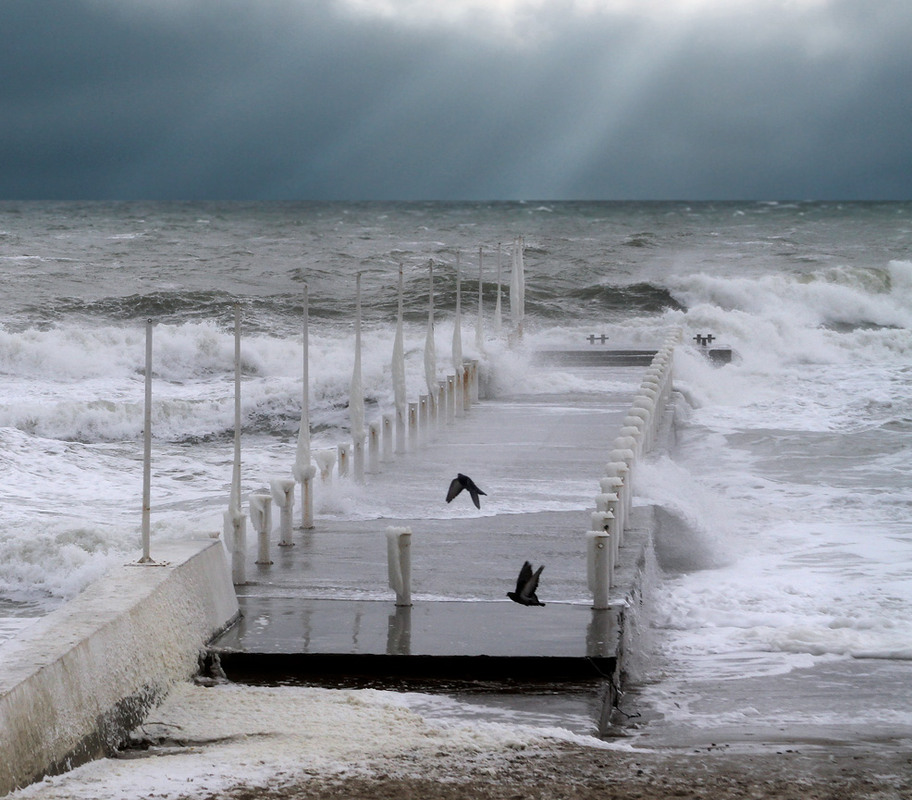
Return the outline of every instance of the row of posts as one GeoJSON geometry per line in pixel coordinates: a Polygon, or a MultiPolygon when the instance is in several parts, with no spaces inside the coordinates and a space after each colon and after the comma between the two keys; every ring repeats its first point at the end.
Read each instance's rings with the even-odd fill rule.
{"type": "Polygon", "coordinates": [[[672,390],[672,365],[675,346],[680,341],[681,333],[679,329],[668,336],[648,367],[621,428],[608,453],[608,458],[596,498],[596,511],[591,514],[591,529],[586,533],[588,589],[593,593],[593,609],[608,609],[613,575],[631,511],[634,479],[638,460],[655,445],[672,390]]]}
{"type": "MultiPolygon", "coordinates": [[[[437,395],[421,394],[417,402],[408,402],[406,415],[388,412],[368,426],[367,436],[337,445],[335,450],[315,451],[312,456],[323,484],[331,484],[334,468],[338,477],[364,481],[364,475],[381,472],[381,462],[391,461],[395,455],[414,452],[431,441],[438,432],[465,415],[479,399],[479,373],[477,360],[465,360],[462,370],[439,381],[437,395]],[[365,462],[365,437],[367,445],[367,457],[365,462]]],[[[270,553],[270,534],[272,530],[272,504],[280,510],[278,546],[293,546],[293,513],[296,480],[291,479],[275,479],[270,482],[270,493],[251,493],[249,500],[250,522],[257,536],[257,565],[273,564],[270,553]]],[[[411,606],[409,569],[407,563],[390,571],[390,584],[397,595],[397,605],[411,606]],[[404,580],[393,581],[393,575],[406,576],[404,580]]],[[[246,582],[246,533],[241,531],[242,542],[234,541],[232,551],[232,571],[234,583],[239,585],[246,582]]],[[[302,528],[313,527],[312,516],[308,525],[308,509],[312,513],[312,499],[305,496],[313,490],[312,480],[302,481],[302,528]]],[[[407,558],[410,531],[395,529],[398,542],[396,564],[407,558]]],[[[232,531],[236,538],[239,531],[232,531]]]]}

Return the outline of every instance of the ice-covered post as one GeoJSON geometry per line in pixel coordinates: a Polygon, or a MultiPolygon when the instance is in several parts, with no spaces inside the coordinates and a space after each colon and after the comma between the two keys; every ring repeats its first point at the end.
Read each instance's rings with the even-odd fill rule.
{"type": "Polygon", "coordinates": [[[314,460],[319,468],[321,479],[324,484],[328,484],[332,482],[332,471],[336,461],[336,453],[330,449],[323,451],[319,451],[314,454],[314,460]]]}
{"type": "Polygon", "coordinates": [[[406,390],[403,335],[403,271],[401,265],[399,270],[397,326],[394,341],[392,363],[392,378],[394,393],[396,416],[396,453],[405,453],[406,445],[406,390]]]}
{"type": "Polygon", "coordinates": [[[446,414],[447,422],[451,423],[455,421],[456,409],[455,403],[456,389],[456,377],[453,375],[448,375],[446,379],[446,414]]]}
{"type": "Polygon", "coordinates": [[[429,437],[430,427],[429,429],[430,415],[430,399],[428,394],[420,394],[418,403],[419,407],[419,420],[418,424],[419,430],[419,440],[421,444],[425,444],[429,437]]]}
{"type": "Polygon", "coordinates": [[[523,245],[522,238],[517,238],[514,243],[512,258],[511,287],[510,295],[511,317],[514,328],[514,335],[517,342],[521,340],[523,335],[524,303],[525,286],[524,280],[523,245]]]}
{"type": "Polygon", "coordinates": [[[303,302],[303,368],[302,391],[302,413],[298,436],[293,476],[301,485],[301,506],[302,528],[307,529],[313,528],[313,480],[317,469],[312,465],[310,431],[309,406],[309,301],[308,288],[305,283],[303,302]]]}
{"type": "Polygon", "coordinates": [[[241,332],[241,305],[235,303],[235,339],[234,360],[235,382],[234,415],[234,457],[229,508],[224,517],[224,530],[226,541],[232,553],[232,571],[233,581],[237,586],[246,583],[246,518],[241,509],[241,332]]]}
{"type": "Polygon", "coordinates": [[[250,495],[249,501],[249,510],[251,523],[258,536],[258,555],[256,561],[256,565],[269,565],[273,563],[270,557],[269,539],[271,530],[271,510],[272,498],[270,494],[258,493],[250,495]]]}
{"type": "Polygon", "coordinates": [[[419,404],[416,402],[408,402],[408,429],[409,433],[408,438],[408,449],[413,452],[418,449],[419,441],[419,404]]]}
{"type": "Polygon", "coordinates": [[[497,287],[494,317],[494,329],[495,335],[500,336],[502,332],[502,248],[501,243],[498,243],[497,252],[497,287]]]}
{"type": "Polygon", "coordinates": [[[438,429],[443,429],[448,422],[447,401],[447,390],[448,382],[445,380],[439,380],[438,383],[436,409],[438,429]]]}
{"type": "Polygon", "coordinates": [[[454,324],[452,348],[452,356],[455,379],[454,416],[461,417],[464,413],[464,399],[463,394],[464,372],[461,333],[461,281],[459,251],[456,255],[456,306],[454,324]]]}
{"type": "Polygon", "coordinates": [[[475,343],[478,353],[481,354],[484,350],[484,332],[483,309],[483,249],[480,245],[479,250],[479,268],[478,291],[478,308],[475,332],[475,343]]]}
{"type": "Polygon", "coordinates": [[[280,538],[278,544],[284,547],[293,546],[292,531],[293,526],[292,521],[293,516],[294,494],[295,480],[277,479],[270,482],[270,488],[273,501],[280,509],[280,538]]]}
{"type": "Polygon", "coordinates": [[[381,421],[372,421],[368,427],[368,462],[367,471],[373,474],[379,472],[380,455],[381,421]]]}
{"type": "Polygon", "coordinates": [[[425,379],[428,390],[429,399],[429,417],[435,421],[439,411],[435,397],[435,393],[437,389],[437,380],[436,349],[434,323],[434,295],[433,272],[433,261],[429,261],[429,288],[428,321],[424,353],[424,359],[425,379]]]}
{"type": "Polygon", "coordinates": [[[150,553],[151,511],[151,432],[152,416],[151,412],[152,398],[152,335],[153,323],[150,318],[146,324],[145,359],[145,382],[143,434],[144,438],[143,465],[142,516],[142,555],[138,563],[148,564],[153,562],[150,553]]]}
{"type": "Polygon", "coordinates": [[[393,435],[395,415],[388,413],[382,414],[382,458],[385,462],[391,460],[393,453],[393,435]]]}
{"type": "Polygon", "coordinates": [[[387,532],[389,585],[396,594],[396,606],[411,607],[411,560],[410,556],[411,534],[411,528],[388,527],[387,532]]]}
{"type": "Polygon", "coordinates": [[[340,478],[348,476],[351,452],[351,443],[341,443],[337,445],[338,469],[338,474],[340,478]]]}
{"type": "Polygon", "coordinates": [[[356,274],[356,308],[355,331],[355,355],[353,372],[350,391],[349,412],[353,445],[353,465],[354,479],[358,482],[364,482],[364,443],[365,435],[364,418],[365,414],[362,381],[361,358],[361,273],[356,274]]]}

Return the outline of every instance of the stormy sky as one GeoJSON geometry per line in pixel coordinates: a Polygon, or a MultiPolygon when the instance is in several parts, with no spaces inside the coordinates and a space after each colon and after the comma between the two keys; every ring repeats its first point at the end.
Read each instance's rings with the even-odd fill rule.
{"type": "Polygon", "coordinates": [[[896,0],[0,0],[0,199],[460,200],[543,199],[912,199],[912,2],[896,0]]]}

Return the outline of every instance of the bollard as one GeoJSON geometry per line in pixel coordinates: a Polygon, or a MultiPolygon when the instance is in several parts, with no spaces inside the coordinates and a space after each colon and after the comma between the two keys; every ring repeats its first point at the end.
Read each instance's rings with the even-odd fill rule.
{"type": "Polygon", "coordinates": [[[411,598],[411,528],[388,527],[386,532],[387,541],[389,584],[396,594],[396,606],[407,607],[412,605],[411,598]]]}
{"type": "Polygon", "coordinates": [[[351,450],[351,445],[347,443],[342,443],[337,446],[338,462],[337,472],[340,478],[348,476],[351,450]]]}
{"type": "Polygon", "coordinates": [[[332,483],[332,471],[336,461],[336,452],[329,450],[316,452],[313,456],[314,461],[316,462],[320,471],[321,479],[324,484],[332,483]]]}
{"type": "Polygon", "coordinates": [[[395,415],[391,413],[386,413],[382,415],[382,460],[387,462],[392,460],[394,444],[393,438],[393,430],[395,415]]]}
{"type": "Polygon", "coordinates": [[[611,574],[612,568],[611,559],[612,551],[611,547],[610,534],[605,531],[590,531],[586,532],[587,550],[587,569],[588,587],[593,596],[593,609],[607,609],[609,605],[609,592],[611,584],[611,574]]]}
{"type": "Polygon", "coordinates": [[[368,460],[367,471],[372,474],[379,472],[380,452],[381,422],[375,421],[368,426],[368,460]]]}
{"type": "Polygon", "coordinates": [[[462,382],[463,408],[463,412],[466,414],[470,412],[472,401],[471,372],[470,364],[466,363],[463,368],[462,382]]]}
{"type": "Polygon", "coordinates": [[[419,448],[419,443],[418,438],[419,434],[418,425],[418,419],[419,411],[417,402],[408,402],[408,452],[416,452],[419,448]]]}
{"type": "MultiPolygon", "coordinates": [[[[610,510],[614,514],[615,520],[615,527],[618,539],[618,544],[622,543],[625,532],[626,520],[626,515],[624,514],[625,498],[625,487],[624,480],[617,474],[605,477],[599,481],[601,491],[603,495],[612,495],[617,499],[613,507],[609,505],[605,510],[610,510]]],[[[626,474],[626,465],[622,465],[624,468],[624,474],[626,474]]],[[[599,507],[598,510],[604,510],[599,507]]]]}
{"type": "Polygon", "coordinates": [[[617,502],[619,498],[617,494],[613,492],[602,492],[596,496],[596,511],[600,513],[605,513],[611,510],[609,506],[617,502]]]}
{"type": "Polygon", "coordinates": [[[232,574],[233,585],[246,585],[246,516],[240,513],[235,513],[229,509],[224,514],[224,543],[231,554],[232,574]]]}
{"type": "Polygon", "coordinates": [[[249,514],[252,525],[257,534],[258,540],[258,555],[255,563],[259,565],[269,565],[274,563],[270,557],[269,539],[271,530],[271,510],[272,498],[270,494],[259,493],[249,496],[249,514]]]}
{"type": "Polygon", "coordinates": [[[275,479],[270,482],[270,488],[273,500],[280,509],[280,533],[279,546],[293,546],[292,533],[292,520],[294,501],[294,494],[295,480],[275,479]]]}

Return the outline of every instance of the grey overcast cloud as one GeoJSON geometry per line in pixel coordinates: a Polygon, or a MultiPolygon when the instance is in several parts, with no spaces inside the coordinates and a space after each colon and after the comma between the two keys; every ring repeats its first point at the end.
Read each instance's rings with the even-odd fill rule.
{"type": "Polygon", "coordinates": [[[912,3],[907,0],[246,0],[0,0],[0,199],[460,200],[533,199],[912,199],[912,3]]]}

